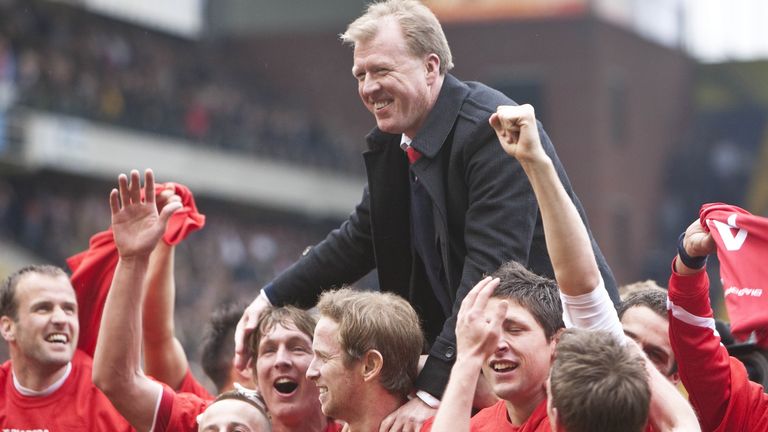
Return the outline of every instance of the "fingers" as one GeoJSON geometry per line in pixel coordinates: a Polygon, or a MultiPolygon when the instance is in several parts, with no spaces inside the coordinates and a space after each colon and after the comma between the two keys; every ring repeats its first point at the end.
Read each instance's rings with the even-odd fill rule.
{"type": "Polygon", "coordinates": [[[141,187],[140,178],[138,170],[132,170],[130,173],[130,181],[128,187],[128,194],[131,201],[123,202],[124,207],[128,203],[141,203],[141,187]]]}
{"type": "Polygon", "coordinates": [[[145,185],[144,189],[145,193],[145,202],[148,204],[155,204],[155,188],[153,171],[150,169],[146,169],[144,174],[145,180],[145,185]]]}
{"type": "Polygon", "coordinates": [[[160,214],[160,221],[165,225],[173,214],[174,213],[182,208],[182,203],[179,201],[170,202],[164,206],[160,214]]]}
{"type": "Polygon", "coordinates": [[[245,322],[247,319],[245,314],[237,324],[234,337],[235,337],[235,365],[240,371],[244,368],[247,362],[245,354],[245,339],[246,335],[245,322]]]}
{"type": "Polygon", "coordinates": [[[494,113],[490,116],[489,120],[489,124],[495,131],[499,132],[502,128],[501,124],[501,120],[498,113],[494,113]]]}
{"type": "MultiPolygon", "coordinates": [[[[244,313],[237,325],[235,331],[235,367],[240,370],[244,370],[247,366],[248,361],[250,357],[250,351],[247,345],[248,337],[255,327],[258,319],[258,312],[254,312],[252,303],[244,312],[244,313]]],[[[258,296],[254,303],[259,300],[258,296]]]]}
{"type": "Polygon", "coordinates": [[[128,190],[128,177],[124,174],[120,174],[118,177],[118,183],[119,195],[122,206],[126,206],[130,201],[128,190]]]}
{"type": "Polygon", "coordinates": [[[110,193],[109,200],[111,212],[113,215],[119,212],[120,208],[120,206],[118,194],[118,190],[114,188],[113,188],[110,193]]]}
{"type": "Polygon", "coordinates": [[[394,425],[395,421],[397,417],[397,409],[396,411],[387,416],[384,420],[380,423],[379,432],[389,432],[392,428],[394,425]]]}
{"type": "Polygon", "coordinates": [[[474,304],[478,294],[482,289],[492,278],[489,275],[476,284],[467,294],[462,302],[462,309],[467,308],[467,309],[471,308],[474,304]]]}
{"type": "Polygon", "coordinates": [[[491,320],[489,324],[489,328],[493,329],[497,329],[501,327],[501,323],[504,319],[506,315],[509,304],[506,300],[504,301],[500,301],[497,305],[496,310],[494,314],[491,318],[491,320]]]}
{"type": "Polygon", "coordinates": [[[493,292],[500,282],[500,278],[494,278],[484,284],[478,293],[475,302],[474,307],[480,310],[485,310],[487,303],[493,292]]]}

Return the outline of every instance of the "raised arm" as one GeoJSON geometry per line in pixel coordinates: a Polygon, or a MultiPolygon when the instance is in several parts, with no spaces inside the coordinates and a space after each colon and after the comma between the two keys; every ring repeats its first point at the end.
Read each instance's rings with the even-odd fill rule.
{"type": "MultiPolygon", "coordinates": [[[[155,248],[150,257],[148,271],[145,281],[145,288],[146,296],[143,307],[143,329],[144,369],[146,373],[159,381],[167,384],[174,389],[178,389],[189,367],[187,358],[182,346],[175,336],[174,325],[175,280],[174,271],[175,247],[160,241],[155,248]]],[[[172,202],[181,202],[180,197],[174,193],[174,189],[171,187],[159,193],[156,197],[157,210],[161,212],[164,206],[172,202]]]]}
{"type": "Polygon", "coordinates": [[[143,312],[143,327],[144,367],[146,373],[156,379],[167,384],[174,389],[178,389],[189,368],[187,357],[181,344],[175,336],[174,325],[174,310],[175,288],[173,273],[175,248],[164,243],[160,242],[151,255],[147,274],[143,312]]]}
{"type": "Polygon", "coordinates": [[[539,206],[543,224],[548,252],[553,266],[555,277],[562,292],[572,296],[590,293],[598,286],[600,274],[587,230],[573,202],[560,181],[551,159],[544,150],[541,144],[533,107],[529,105],[520,106],[501,106],[490,118],[490,122],[495,131],[504,150],[519,161],[531,184],[539,206]]]}
{"type": "Polygon", "coordinates": [[[431,430],[436,431],[451,431],[462,432],[470,430],[470,419],[474,396],[474,392],[466,389],[475,389],[483,364],[497,347],[502,327],[501,323],[506,313],[507,301],[499,302],[494,315],[490,320],[486,320],[485,311],[490,297],[500,280],[487,277],[478,283],[467,295],[462,302],[458,315],[456,327],[457,347],[457,357],[431,430]]]}
{"type": "Polygon", "coordinates": [[[144,295],[143,285],[149,264],[149,257],[163,233],[167,222],[172,213],[181,207],[180,202],[168,203],[158,215],[155,202],[153,173],[148,169],[145,174],[146,199],[142,202],[139,172],[134,170],[130,175],[130,183],[126,176],[121,174],[118,179],[118,189],[113,189],[110,195],[110,204],[114,237],[119,255],[119,259],[104,309],[93,365],[93,381],[105,394],[120,413],[139,431],[149,430],[152,426],[155,408],[160,394],[160,385],[146,377],[141,370],[142,310],[144,295]]]}
{"type": "Polygon", "coordinates": [[[710,233],[706,232],[697,218],[687,229],[673,264],[673,272],[669,281],[668,307],[669,311],[669,332],[670,342],[677,362],[682,383],[688,392],[690,401],[699,414],[701,425],[704,430],[714,430],[719,427],[734,426],[734,430],[738,429],[737,423],[747,419],[733,418],[734,424],[724,423],[733,395],[734,378],[747,380],[744,368],[731,358],[716,332],[714,317],[709,298],[709,281],[706,271],[706,264],[701,258],[715,252],[715,243],[710,233]],[[734,377],[734,372],[741,372],[741,376],[734,377]]]}

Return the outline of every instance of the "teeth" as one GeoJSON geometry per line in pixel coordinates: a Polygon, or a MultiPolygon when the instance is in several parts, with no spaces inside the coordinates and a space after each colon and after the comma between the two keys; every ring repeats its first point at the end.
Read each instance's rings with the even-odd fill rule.
{"type": "Polygon", "coordinates": [[[275,381],[275,384],[294,383],[294,381],[288,378],[280,378],[275,381]]]}
{"type": "Polygon", "coordinates": [[[388,101],[378,101],[380,102],[375,102],[374,105],[375,109],[380,109],[390,104],[390,102],[388,101]]]}
{"type": "Polygon", "coordinates": [[[61,343],[67,343],[68,339],[66,335],[62,334],[51,334],[53,335],[49,335],[46,339],[46,341],[50,342],[61,343]]]}
{"type": "Polygon", "coordinates": [[[512,369],[513,369],[517,366],[514,363],[510,362],[499,361],[501,362],[497,362],[492,365],[492,369],[495,371],[504,371],[512,369]]]}

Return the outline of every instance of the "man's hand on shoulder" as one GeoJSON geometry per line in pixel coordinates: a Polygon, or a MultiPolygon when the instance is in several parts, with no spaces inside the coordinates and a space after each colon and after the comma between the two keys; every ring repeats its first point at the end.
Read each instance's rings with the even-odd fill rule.
{"type": "Polygon", "coordinates": [[[237,325],[235,333],[235,367],[239,370],[243,370],[247,367],[252,354],[248,342],[250,335],[254,329],[262,312],[271,306],[263,291],[245,310],[243,315],[237,325]]]}
{"type": "Polygon", "coordinates": [[[424,422],[436,414],[437,409],[429,406],[418,397],[415,397],[403,405],[384,419],[380,425],[379,432],[419,432],[424,422]]]}

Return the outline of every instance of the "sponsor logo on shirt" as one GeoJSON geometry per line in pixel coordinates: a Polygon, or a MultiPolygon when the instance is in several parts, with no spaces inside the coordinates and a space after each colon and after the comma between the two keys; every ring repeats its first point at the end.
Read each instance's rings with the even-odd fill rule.
{"type": "Polygon", "coordinates": [[[741,297],[746,296],[757,297],[762,297],[763,290],[759,288],[738,288],[733,286],[726,289],[724,293],[725,296],[734,295],[741,297]]]}

